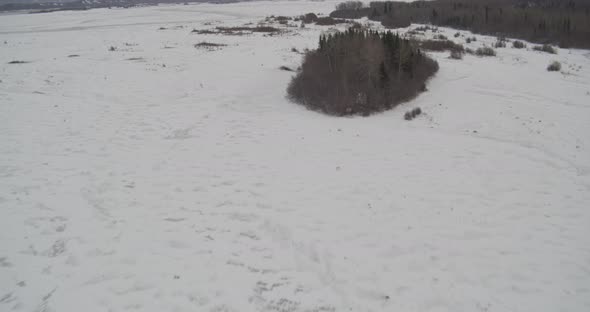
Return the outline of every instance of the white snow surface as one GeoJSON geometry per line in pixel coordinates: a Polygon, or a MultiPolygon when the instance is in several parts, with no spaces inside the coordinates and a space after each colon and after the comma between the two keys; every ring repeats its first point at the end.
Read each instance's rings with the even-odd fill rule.
{"type": "MultiPolygon", "coordinates": [[[[285,99],[286,87],[294,73],[278,70],[282,64],[297,69],[303,56],[290,50],[315,49],[319,34],[330,27],[289,28],[289,33],[271,37],[260,34],[237,36],[191,34],[191,30],[256,23],[272,14],[293,16],[309,12],[329,13],[337,2],[281,1],[252,3],[183,5],[0,16],[0,311],[418,311],[590,311],[590,51],[561,49],[556,56],[526,49],[500,48],[497,57],[483,58],[468,55],[462,60],[450,60],[447,53],[431,53],[440,63],[439,73],[428,83],[428,92],[390,111],[368,117],[336,118],[310,111],[285,99]],[[404,112],[418,106],[426,113],[411,122],[402,120],[404,112]],[[215,50],[196,49],[193,45],[202,41],[229,45],[215,50]],[[563,64],[562,72],[548,72],[545,67],[555,59],[563,64]],[[7,64],[15,59],[29,63],[7,64]]],[[[479,35],[468,47],[476,48],[495,39],[479,35]]],[[[440,29],[452,39],[464,43],[466,35],[454,39],[455,29],[440,29]]]]}

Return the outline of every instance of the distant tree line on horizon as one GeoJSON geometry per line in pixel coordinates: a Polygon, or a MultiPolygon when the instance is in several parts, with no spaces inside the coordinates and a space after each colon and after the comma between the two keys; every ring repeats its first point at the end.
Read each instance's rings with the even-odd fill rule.
{"type": "Polygon", "coordinates": [[[408,27],[411,23],[430,24],[467,30],[477,33],[498,36],[512,37],[540,43],[552,43],[564,48],[590,48],[590,1],[583,0],[435,0],[431,1],[399,2],[394,1],[380,2],[371,2],[367,8],[359,1],[350,1],[337,5],[336,10],[329,15],[335,18],[356,18],[367,17],[372,20],[381,22],[383,26],[390,28],[408,27]]]}
{"type": "Polygon", "coordinates": [[[48,13],[58,11],[67,11],[86,10],[98,8],[127,8],[139,6],[163,4],[199,3],[204,2],[226,3],[239,2],[239,0],[216,0],[212,1],[208,0],[96,0],[92,1],[78,0],[74,0],[65,2],[61,2],[57,0],[40,2],[36,1],[10,0],[0,1],[0,12],[9,11],[17,11],[22,10],[31,13],[48,13]]]}

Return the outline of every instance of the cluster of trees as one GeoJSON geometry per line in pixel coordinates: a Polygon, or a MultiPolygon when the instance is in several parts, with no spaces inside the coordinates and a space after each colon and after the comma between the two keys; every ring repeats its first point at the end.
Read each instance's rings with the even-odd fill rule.
{"type": "Polygon", "coordinates": [[[336,10],[356,10],[360,9],[364,7],[364,3],[360,1],[347,1],[341,3],[336,6],[336,10]]]}
{"type": "Polygon", "coordinates": [[[385,26],[391,28],[407,27],[412,23],[426,23],[468,30],[478,33],[519,38],[534,42],[558,44],[563,47],[590,48],[590,1],[583,0],[435,0],[434,1],[396,2],[372,2],[368,8],[356,9],[342,9],[334,11],[330,16],[344,18],[357,18],[366,16],[372,20],[379,21],[385,26]]]}
{"type": "Polygon", "coordinates": [[[401,102],[409,100],[425,89],[425,83],[438,69],[438,64],[423,53],[410,41],[390,31],[383,33],[375,31],[356,28],[351,28],[346,31],[334,34],[321,35],[318,50],[308,52],[305,56],[301,69],[291,82],[287,90],[289,98],[314,110],[318,110],[333,115],[365,115],[389,109],[401,102]]]}

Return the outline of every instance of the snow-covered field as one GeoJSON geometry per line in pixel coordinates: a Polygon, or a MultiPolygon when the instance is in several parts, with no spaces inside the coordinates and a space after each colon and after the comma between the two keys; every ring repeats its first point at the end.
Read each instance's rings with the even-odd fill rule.
{"type": "MultiPolygon", "coordinates": [[[[293,73],[278,70],[281,65],[297,68],[302,56],[290,49],[316,48],[318,35],[330,27],[293,28],[285,35],[270,37],[260,34],[233,36],[190,34],[191,30],[256,23],[271,14],[292,16],[309,12],[330,13],[336,2],[287,1],[219,5],[209,4],[0,16],[0,311],[311,311],[590,311],[590,51],[560,49],[558,55],[508,48],[498,49],[498,58],[480,58],[468,55],[461,61],[447,59],[448,53],[433,53],[442,68],[420,97],[391,111],[366,118],[334,118],[306,110],[285,100],[285,89],[293,73]],[[201,40],[229,45],[213,51],[192,47],[201,40]],[[410,122],[403,120],[404,111],[420,106],[425,114],[410,122]],[[563,63],[562,74],[545,71],[552,59],[563,63]],[[7,64],[16,60],[29,63],[7,64]]],[[[493,42],[493,38],[478,36],[471,49],[493,42]]]]}

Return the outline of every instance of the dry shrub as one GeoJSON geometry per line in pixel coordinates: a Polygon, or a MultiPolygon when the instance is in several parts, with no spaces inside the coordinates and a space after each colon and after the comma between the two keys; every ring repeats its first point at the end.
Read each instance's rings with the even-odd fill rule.
{"type": "Polygon", "coordinates": [[[456,51],[460,52],[464,51],[464,47],[460,44],[457,44],[452,41],[448,40],[424,40],[418,42],[419,47],[425,50],[436,51],[456,51]]]}
{"type": "Polygon", "coordinates": [[[239,32],[252,31],[252,27],[246,26],[227,27],[221,26],[219,26],[215,28],[218,32],[239,32]]]}
{"type": "Polygon", "coordinates": [[[526,44],[521,41],[515,40],[512,44],[513,48],[519,49],[526,48],[526,44]]]}
{"type": "Polygon", "coordinates": [[[361,23],[357,22],[352,22],[351,26],[349,27],[358,30],[369,30],[370,28],[370,26],[362,25],[361,23]]]}
{"type": "Polygon", "coordinates": [[[494,49],[490,47],[481,47],[476,50],[475,53],[478,56],[496,56],[496,53],[494,49]]]}
{"type": "Polygon", "coordinates": [[[195,47],[221,47],[228,46],[225,44],[221,44],[217,43],[205,42],[206,41],[195,44],[195,47]]]}
{"type": "Polygon", "coordinates": [[[498,37],[495,43],[494,42],[494,47],[497,48],[505,48],[507,46],[506,39],[502,37],[498,37]]]}
{"type": "Polygon", "coordinates": [[[560,71],[561,69],[561,63],[557,61],[553,61],[547,68],[548,71],[560,71]]]}
{"type": "Polygon", "coordinates": [[[289,67],[285,66],[280,66],[279,69],[283,71],[287,71],[292,72],[295,71],[289,67]]]}
{"type": "Polygon", "coordinates": [[[427,25],[422,25],[424,26],[420,26],[414,29],[414,31],[421,32],[425,32],[433,29],[431,27],[427,25]]]}
{"type": "Polygon", "coordinates": [[[423,36],[423,34],[424,33],[420,32],[414,30],[410,30],[406,32],[406,35],[409,35],[410,37],[419,36],[417,35],[423,36]]]}
{"type": "Polygon", "coordinates": [[[225,44],[215,43],[207,42],[203,41],[194,45],[195,48],[203,49],[211,51],[218,50],[228,45],[225,44]]]}
{"type": "Polygon", "coordinates": [[[318,20],[318,16],[316,14],[312,13],[308,13],[301,17],[302,22],[306,24],[314,23],[318,20]]]}
{"type": "Polygon", "coordinates": [[[535,46],[534,45],[533,50],[537,51],[544,52],[552,54],[557,54],[557,50],[552,46],[548,44],[545,44],[541,46],[535,46]]]}
{"type": "Polygon", "coordinates": [[[217,34],[218,32],[208,29],[194,29],[190,32],[192,33],[201,34],[217,34]]]}
{"type": "Polygon", "coordinates": [[[408,121],[409,121],[413,119],[412,115],[410,111],[406,112],[404,115],[404,119],[408,121]]]}
{"type": "Polygon", "coordinates": [[[504,48],[506,47],[506,43],[502,41],[496,41],[494,44],[494,48],[504,48]]]}
{"type": "Polygon", "coordinates": [[[244,26],[228,27],[222,27],[220,26],[215,28],[214,30],[208,29],[201,30],[195,29],[192,30],[192,33],[203,34],[213,34],[236,35],[242,35],[254,33],[258,32],[259,33],[277,34],[281,32],[281,29],[270,26],[259,25],[255,27],[244,26]]]}
{"type": "Polygon", "coordinates": [[[291,17],[283,16],[278,16],[274,18],[275,20],[279,22],[284,21],[288,21],[293,19],[291,17]]]}
{"type": "Polygon", "coordinates": [[[463,52],[459,51],[452,51],[451,50],[449,58],[459,60],[463,59],[463,52]]]}
{"type": "Polygon", "coordinates": [[[413,110],[409,111],[404,114],[404,119],[408,121],[409,121],[415,118],[421,114],[422,112],[421,108],[417,107],[419,108],[414,108],[413,110]]]}
{"type": "Polygon", "coordinates": [[[280,32],[281,30],[277,28],[270,26],[262,26],[250,27],[244,26],[241,26],[237,27],[216,27],[217,30],[224,33],[229,32],[265,32],[267,33],[280,32]]]}
{"type": "Polygon", "coordinates": [[[250,29],[252,30],[250,31],[255,32],[272,33],[276,33],[281,32],[281,30],[277,28],[269,26],[258,26],[250,29]]]}

